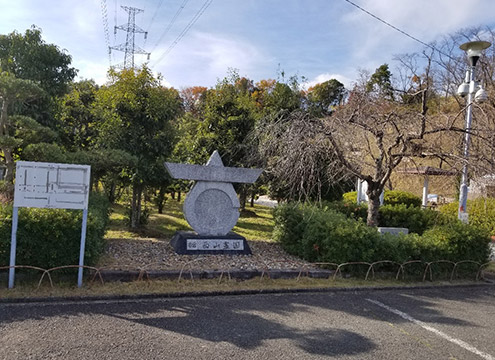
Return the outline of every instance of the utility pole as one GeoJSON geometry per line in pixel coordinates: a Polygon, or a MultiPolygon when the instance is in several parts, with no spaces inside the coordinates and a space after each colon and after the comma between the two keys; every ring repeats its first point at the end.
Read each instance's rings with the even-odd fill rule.
{"type": "Polygon", "coordinates": [[[109,51],[114,50],[120,51],[124,52],[124,59],[123,68],[125,69],[134,68],[134,54],[143,54],[147,55],[149,61],[150,54],[144,50],[139,47],[135,45],[135,33],[144,33],[144,38],[147,39],[147,32],[142,29],[135,24],[135,18],[136,14],[143,12],[144,10],[132,7],[125,6],[121,6],[128,14],[128,23],[120,26],[114,26],[114,34],[117,34],[117,29],[121,30],[126,31],[126,42],[112,47],[109,47],[109,51]]]}

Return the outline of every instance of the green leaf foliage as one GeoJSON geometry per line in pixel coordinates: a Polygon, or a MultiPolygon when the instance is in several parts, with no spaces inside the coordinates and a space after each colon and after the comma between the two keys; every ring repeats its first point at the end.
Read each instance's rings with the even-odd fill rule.
{"type": "Polygon", "coordinates": [[[68,85],[77,74],[77,70],[71,67],[71,56],[53,44],[47,44],[42,38],[40,29],[33,26],[31,29],[27,29],[24,34],[19,33],[15,31],[7,35],[0,35],[0,69],[10,73],[18,78],[31,80],[37,83],[51,96],[55,96],[64,94],[68,85]]]}
{"type": "MultiPolygon", "coordinates": [[[[420,197],[411,193],[403,191],[397,190],[386,190],[384,193],[384,205],[393,205],[404,204],[404,205],[420,207],[422,205],[422,201],[420,197]]],[[[342,197],[344,202],[349,203],[357,203],[357,191],[352,191],[343,194],[342,197]]]]}
{"type": "MultiPolygon", "coordinates": [[[[82,210],[21,208],[19,212],[19,219],[17,235],[17,246],[16,263],[20,265],[28,265],[48,268],[66,265],[77,265],[79,261],[79,255],[82,220],[82,210]]],[[[94,265],[103,253],[105,244],[104,239],[105,230],[109,217],[109,204],[104,196],[97,194],[91,194],[89,206],[85,254],[85,265],[94,265]]],[[[11,234],[12,206],[1,205],[0,210],[0,266],[7,266],[9,261],[11,234]]]]}
{"type": "Polygon", "coordinates": [[[146,182],[155,177],[148,175],[148,170],[159,158],[170,156],[175,140],[175,131],[172,125],[172,121],[181,114],[182,108],[178,92],[174,89],[169,89],[161,86],[160,79],[155,79],[149,69],[145,67],[139,70],[124,70],[120,72],[110,72],[111,78],[110,85],[100,88],[97,93],[96,108],[103,121],[99,125],[99,135],[97,143],[99,148],[123,150],[137,159],[133,177],[135,182],[146,182]]]}
{"type": "MultiPolygon", "coordinates": [[[[495,236],[495,198],[478,198],[473,200],[468,200],[467,205],[467,209],[469,216],[469,224],[487,230],[493,236],[495,236]]],[[[452,219],[457,219],[458,207],[459,207],[458,202],[454,202],[444,205],[439,208],[439,211],[446,216],[452,219]]]]}
{"type": "Polygon", "coordinates": [[[485,263],[488,257],[488,248],[489,238],[485,230],[456,222],[433,226],[424,232],[422,236],[415,234],[402,235],[396,236],[388,234],[380,235],[375,227],[369,227],[361,220],[355,220],[327,207],[321,207],[305,204],[287,203],[276,208],[274,214],[275,226],[273,234],[275,240],[280,242],[283,248],[288,252],[309,261],[339,263],[360,261],[367,262],[389,260],[402,263],[411,260],[421,260],[426,261],[447,260],[454,261],[471,260],[485,263]]]}

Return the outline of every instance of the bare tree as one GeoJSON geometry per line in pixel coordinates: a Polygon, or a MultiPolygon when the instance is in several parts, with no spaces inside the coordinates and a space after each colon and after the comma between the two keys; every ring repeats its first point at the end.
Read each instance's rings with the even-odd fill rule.
{"type": "Polygon", "coordinates": [[[258,155],[264,160],[263,167],[273,190],[283,199],[306,200],[315,199],[321,202],[324,189],[343,183],[351,178],[351,174],[342,167],[336,160],[333,152],[329,151],[328,144],[325,139],[324,121],[302,110],[298,110],[288,113],[280,113],[273,118],[269,117],[262,119],[258,124],[255,135],[258,145],[258,155]]]}

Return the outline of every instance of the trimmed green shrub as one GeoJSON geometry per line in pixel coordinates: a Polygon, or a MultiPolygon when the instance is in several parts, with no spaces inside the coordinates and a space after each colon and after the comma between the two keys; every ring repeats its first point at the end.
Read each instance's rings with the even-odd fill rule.
{"type": "MultiPolygon", "coordinates": [[[[17,236],[16,264],[38,266],[44,268],[78,264],[81,234],[82,210],[20,208],[17,236]]],[[[105,197],[99,194],[91,194],[89,203],[85,255],[85,265],[94,265],[104,251],[104,236],[109,217],[109,203],[105,197]]],[[[0,266],[5,266],[9,264],[10,245],[11,239],[12,205],[0,206],[0,266]]]]}
{"type": "Polygon", "coordinates": [[[333,202],[327,202],[323,203],[323,207],[334,210],[340,213],[344,214],[348,217],[355,219],[360,219],[366,222],[367,214],[367,209],[368,209],[366,204],[359,204],[343,201],[335,201],[333,202]]]}
{"type": "MultiPolygon", "coordinates": [[[[469,224],[475,226],[482,228],[489,231],[490,235],[495,236],[495,198],[479,198],[472,200],[468,200],[467,205],[467,209],[469,216],[469,224]]],[[[457,216],[459,204],[458,202],[453,202],[442,206],[438,209],[443,215],[451,219],[457,219],[457,216]]]]}
{"type": "MultiPolygon", "coordinates": [[[[437,211],[403,204],[398,204],[394,205],[384,205],[379,208],[379,226],[386,227],[404,227],[409,229],[409,232],[421,234],[427,229],[435,225],[439,225],[447,223],[453,219],[449,216],[445,216],[437,211]]],[[[338,202],[325,203],[325,206],[345,215],[350,218],[356,219],[360,219],[365,222],[367,218],[367,205],[363,204],[348,203],[343,201],[338,202]]]]}
{"type": "Polygon", "coordinates": [[[343,201],[347,203],[357,203],[357,191],[352,191],[350,192],[344,193],[342,196],[343,201]]]}
{"type": "Polygon", "coordinates": [[[276,207],[274,215],[275,221],[274,240],[281,242],[282,247],[288,252],[294,255],[299,256],[309,261],[332,262],[361,261],[367,261],[373,258],[373,243],[381,235],[373,228],[369,228],[362,222],[347,218],[345,215],[328,208],[322,209],[315,206],[298,204],[286,204],[276,207]]]}
{"type": "Polygon", "coordinates": [[[298,255],[303,254],[303,248],[301,240],[306,229],[306,225],[304,222],[304,205],[296,203],[287,203],[275,207],[273,215],[275,224],[276,224],[272,233],[274,238],[275,239],[281,242],[283,247],[288,253],[298,255]]]}
{"type": "MultiPolygon", "coordinates": [[[[409,206],[419,207],[423,204],[421,198],[411,193],[403,191],[395,190],[386,190],[384,193],[384,205],[396,205],[403,204],[409,206]]],[[[342,198],[345,203],[357,203],[357,191],[351,191],[343,194],[342,198]]]]}
{"type": "Polygon", "coordinates": [[[384,205],[397,205],[402,204],[408,206],[420,207],[422,204],[422,200],[420,197],[408,192],[396,190],[387,190],[384,194],[384,205]]]}
{"type": "Polygon", "coordinates": [[[408,228],[409,232],[416,233],[421,235],[424,231],[435,225],[439,225],[447,223],[450,219],[437,211],[429,209],[423,209],[419,207],[412,206],[408,206],[404,204],[399,204],[395,205],[384,205],[379,208],[379,226],[388,227],[401,227],[408,228]]]}
{"type": "Polygon", "coordinates": [[[418,237],[418,243],[420,250],[421,260],[425,261],[448,260],[455,262],[466,260],[471,260],[483,263],[486,262],[489,256],[489,246],[490,240],[488,232],[484,229],[478,227],[467,225],[458,221],[446,225],[434,227],[428,230],[420,237],[418,237]]]}
{"type": "Polygon", "coordinates": [[[457,222],[434,225],[443,221],[438,219],[434,211],[426,212],[426,216],[422,215],[423,209],[404,206],[388,206],[391,212],[390,222],[395,221],[394,226],[402,226],[407,221],[412,224],[417,221],[417,227],[424,231],[423,235],[413,234],[395,236],[390,234],[380,234],[375,227],[369,227],[361,220],[351,218],[330,208],[299,204],[285,204],[277,207],[274,214],[275,222],[274,237],[287,252],[312,262],[326,262],[339,263],[360,261],[369,262],[389,260],[401,263],[410,260],[421,260],[425,261],[446,260],[456,261],[469,260],[486,262],[489,252],[488,248],[489,240],[488,233],[482,229],[457,222]],[[397,212],[397,207],[404,212],[397,212]],[[407,215],[412,219],[406,220],[407,215]]]}

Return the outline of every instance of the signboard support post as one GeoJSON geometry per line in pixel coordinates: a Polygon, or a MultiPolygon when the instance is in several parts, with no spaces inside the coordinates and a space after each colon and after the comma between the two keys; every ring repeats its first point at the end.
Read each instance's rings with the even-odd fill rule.
{"type": "Polygon", "coordinates": [[[88,210],[87,208],[83,210],[82,228],[81,231],[80,256],[79,258],[78,279],[78,287],[82,287],[84,258],[85,248],[86,236],[87,218],[88,214],[88,210]]]}
{"type": "Polygon", "coordinates": [[[18,224],[18,207],[14,207],[13,209],[12,222],[11,245],[10,260],[9,277],[9,281],[8,288],[11,289],[14,287],[15,270],[16,246],[17,238],[16,240],[16,235],[18,224]]]}

